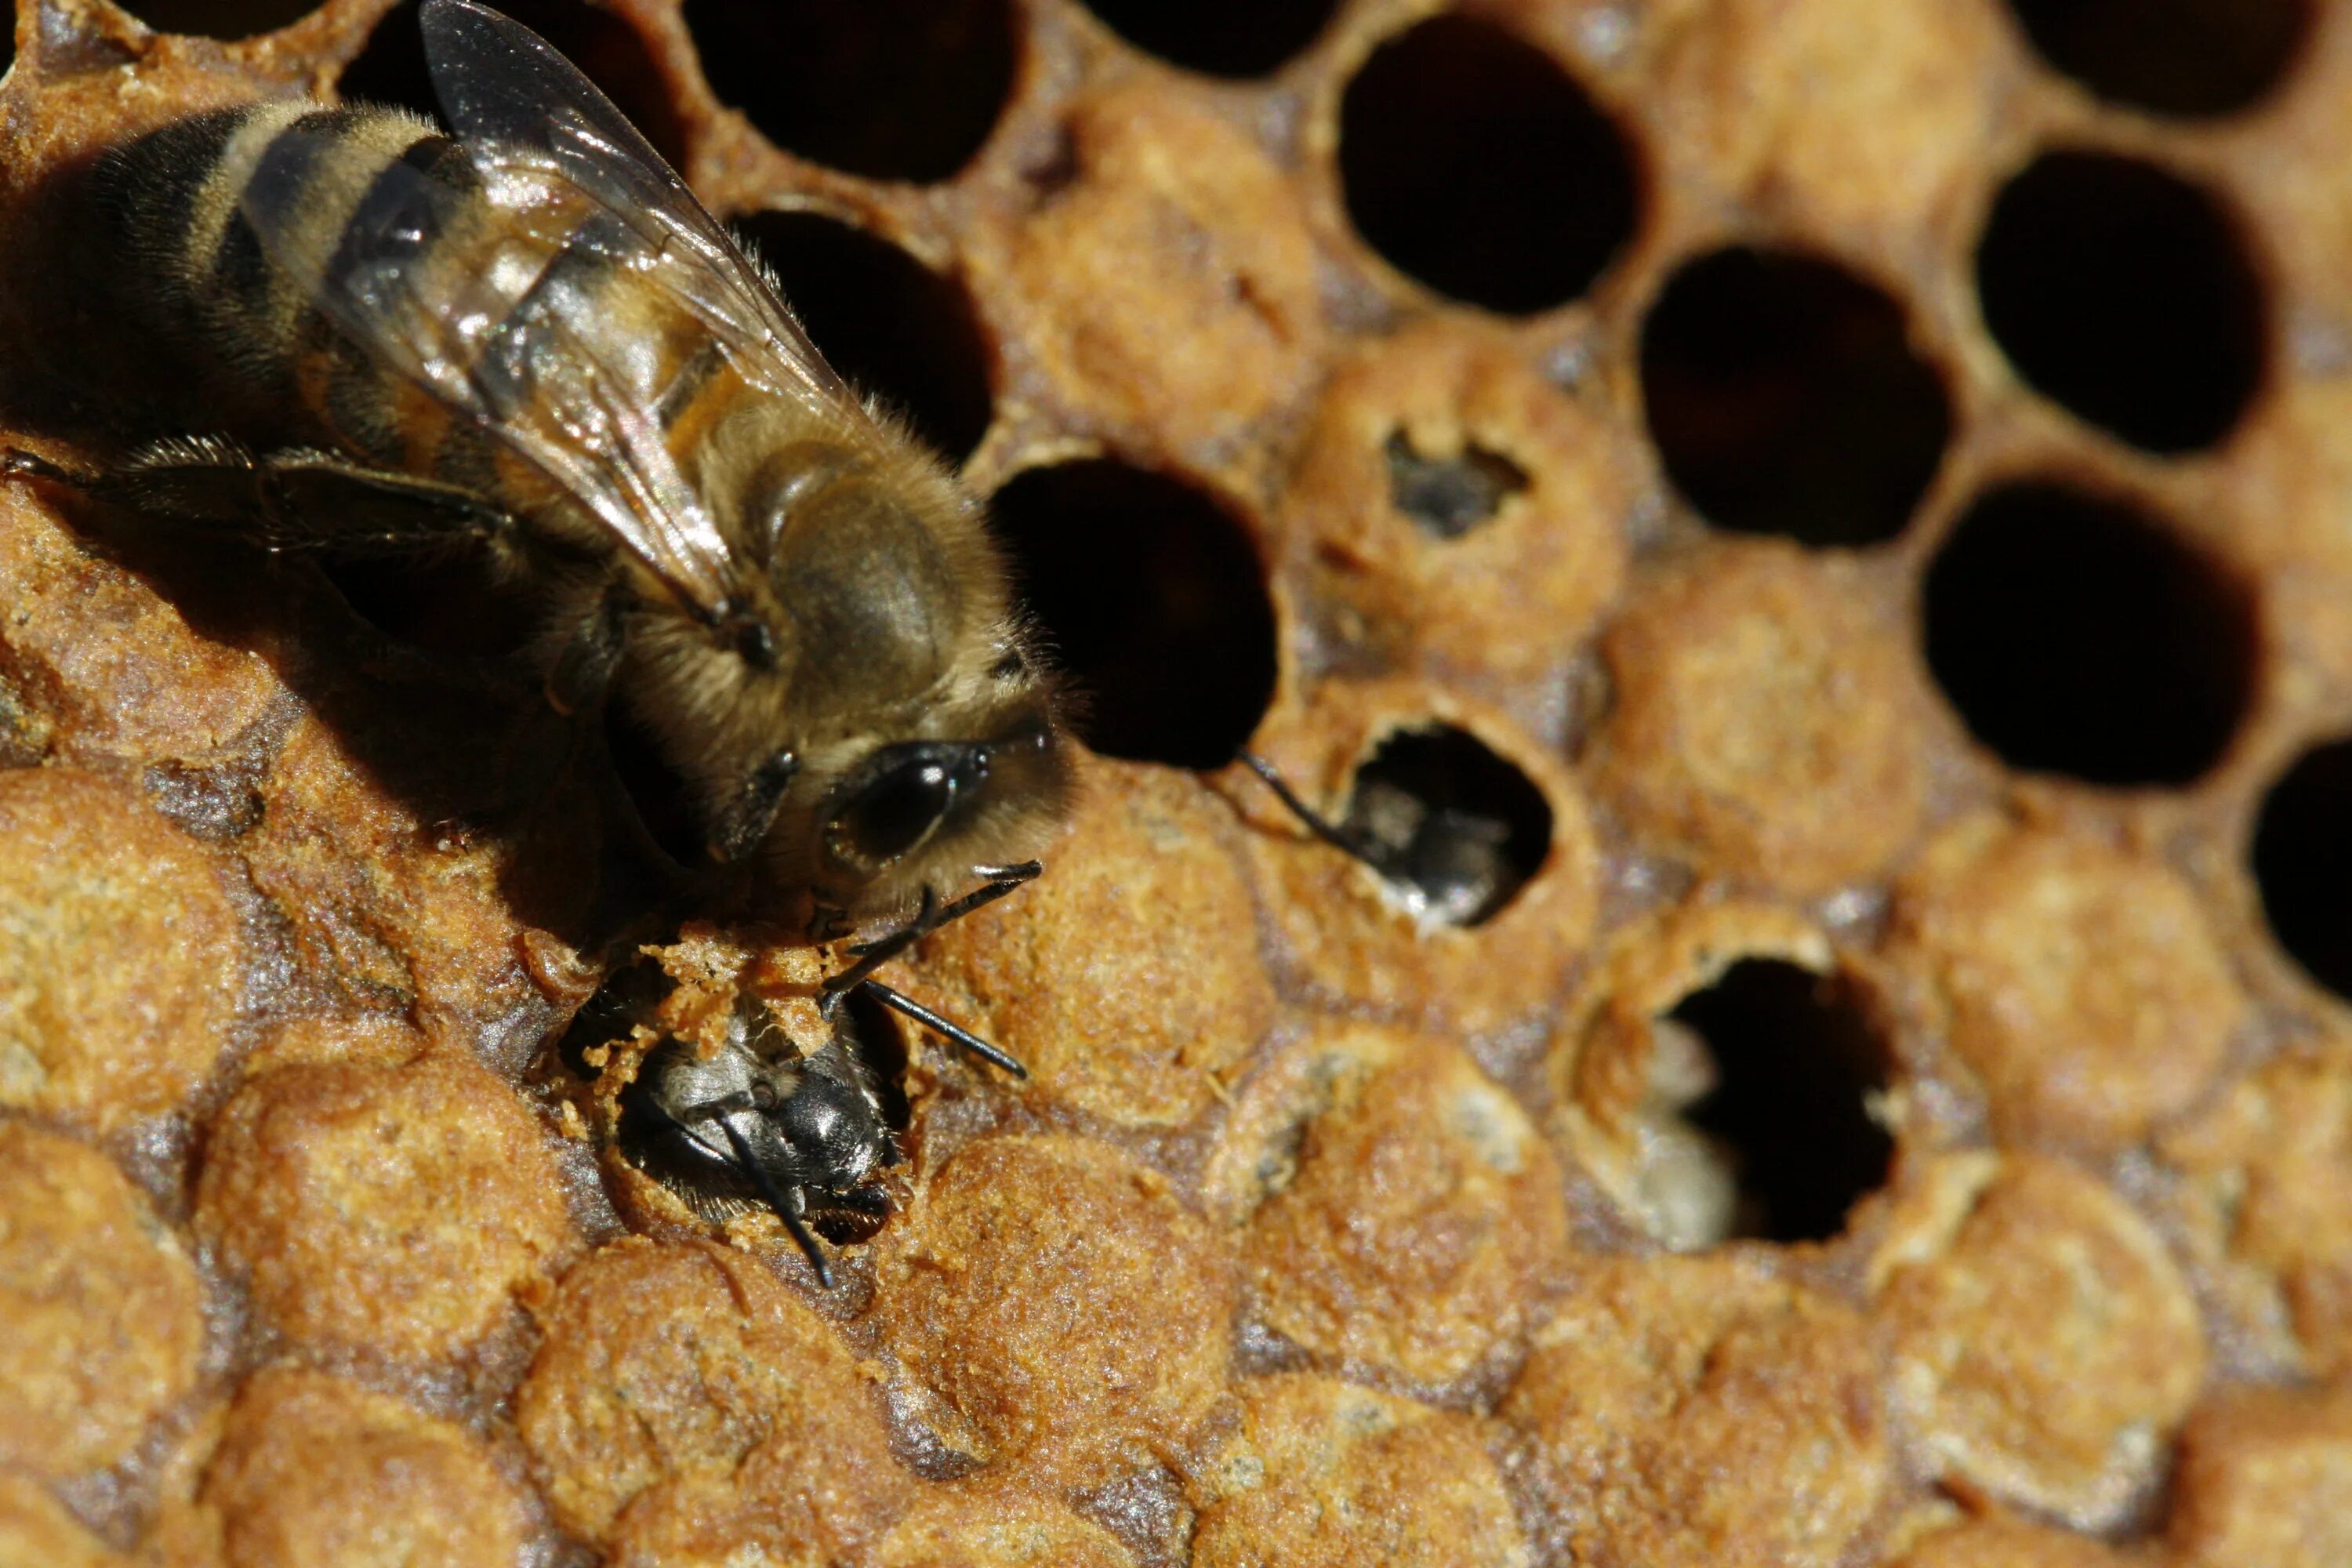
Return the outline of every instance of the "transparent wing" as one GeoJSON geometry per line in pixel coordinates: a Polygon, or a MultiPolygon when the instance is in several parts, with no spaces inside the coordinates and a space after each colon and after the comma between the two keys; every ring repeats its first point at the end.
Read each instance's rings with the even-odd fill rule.
{"type": "Polygon", "coordinates": [[[616,361],[613,333],[598,330],[596,285],[613,268],[643,270],[659,264],[632,226],[583,211],[551,175],[533,185],[518,171],[483,192],[445,183],[403,163],[373,174],[368,198],[336,236],[319,236],[315,171],[352,153],[331,132],[283,132],[242,195],[239,207],[268,254],[355,342],[520,455],[591,514],[691,612],[714,624],[735,613],[735,565],[724,540],[669,454],[659,417],[646,404],[641,370],[616,361]],[[435,239],[481,220],[485,200],[497,209],[503,244],[478,273],[455,282],[425,264],[435,239]]]}
{"type": "Polygon", "coordinates": [[[655,150],[593,84],[533,32],[473,0],[426,0],[419,17],[432,82],[451,130],[487,174],[537,169],[554,173],[630,226],[662,262],[667,285],[707,323],[744,379],[780,394],[816,402],[836,416],[862,419],[862,407],[764,278],[655,150]]]}

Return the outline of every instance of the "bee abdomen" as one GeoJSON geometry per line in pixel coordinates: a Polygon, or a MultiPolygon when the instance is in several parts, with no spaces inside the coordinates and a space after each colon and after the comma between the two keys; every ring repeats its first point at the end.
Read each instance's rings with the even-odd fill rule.
{"type": "Polygon", "coordinates": [[[96,202],[123,265],[126,302],[147,329],[180,344],[256,407],[298,407],[341,446],[394,461],[400,448],[399,378],[357,348],[320,307],[320,300],[350,283],[355,268],[385,265],[381,236],[413,231],[419,249],[430,242],[423,230],[385,222],[415,198],[417,172],[446,186],[470,187],[472,166],[454,142],[425,123],[398,111],[362,107],[330,109],[304,101],[273,101],[205,113],[160,129],[110,155],[93,176],[96,202]],[[274,205],[297,216],[265,244],[245,205],[257,181],[300,194],[299,201],[274,205]],[[379,237],[372,247],[353,243],[361,234],[379,237]]]}

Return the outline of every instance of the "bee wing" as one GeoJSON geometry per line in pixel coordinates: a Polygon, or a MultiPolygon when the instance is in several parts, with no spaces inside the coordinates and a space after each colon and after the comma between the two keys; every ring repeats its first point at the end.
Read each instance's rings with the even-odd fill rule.
{"type": "Polygon", "coordinates": [[[598,300],[589,280],[604,268],[644,268],[657,263],[633,227],[599,216],[583,225],[545,174],[535,186],[515,171],[496,189],[468,190],[400,163],[373,173],[370,196],[330,247],[318,244],[316,170],[348,153],[332,132],[281,132],[278,156],[265,160],[240,196],[240,210],[272,261],[355,342],[528,460],[606,528],[691,613],[714,625],[735,614],[737,564],[713,521],[667,450],[659,416],[644,404],[628,367],[610,362],[611,334],[595,331],[598,300]],[[593,267],[491,268],[461,289],[423,287],[433,237],[479,217],[483,201],[498,207],[520,241],[593,267]],[[310,137],[310,147],[286,147],[286,137],[310,137]]]}
{"type": "Polygon", "coordinates": [[[811,401],[833,416],[863,418],[863,408],[849,387],[829,365],[766,278],[641,134],[591,81],[534,33],[474,0],[425,0],[420,20],[433,86],[454,134],[485,171],[548,168],[632,227],[664,264],[665,282],[697,310],[744,377],[778,394],[811,401]]]}

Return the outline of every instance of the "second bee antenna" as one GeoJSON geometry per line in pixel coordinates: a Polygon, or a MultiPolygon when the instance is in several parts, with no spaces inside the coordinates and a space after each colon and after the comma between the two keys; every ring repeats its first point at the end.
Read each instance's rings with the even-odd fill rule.
{"type": "Polygon", "coordinates": [[[718,1119],[740,1168],[748,1173],[763,1200],[805,1255],[822,1288],[830,1290],[835,1283],[831,1268],[816,1238],[802,1216],[799,1205],[785,1196],[730,1116],[718,1119]]]}
{"type": "Polygon", "coordinates": [[[877,1002],[933,1030],[965,1049],[1016,1077],[1027,1078],[1026,1068],[1016,1058],[975,1034],[882,983],[869,979],[861,983],[863,989],[877,1002]]]}
{"type": "Polygon", "coordinates": [[[1384,869],[1362,842],[1342,826],[1334,824],[1300,797],[1268,760],[1244,749],[1236,753],[1236,759],[1256,774],[1286,806],[1318,839],[1379,871],[1384,869]]]}

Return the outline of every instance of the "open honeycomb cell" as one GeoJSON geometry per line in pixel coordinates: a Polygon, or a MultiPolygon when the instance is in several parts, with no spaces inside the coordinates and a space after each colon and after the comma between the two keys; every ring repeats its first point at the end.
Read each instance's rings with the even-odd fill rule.
{"type": "MultiPolygon", "coordinates": [[[[626,729],[563,720],[511,656],[534,627],[464,563],[278,560],[0,478],[0,1566],[435,1563],[1153,1568],[1398,1563],[1546,1568],[2342,1568],[2352,1551],[2352,0],[511,0],[767,258],[827,354],[987,496],[1029,613],[1078,692],[1084,791],[1039,882],[929,939],[882,977],[1019,1056],[1019,1079],[862,1004],[848,1017],[882,1070],[888,1216],[826,1230],[831,1289],[762,1207],[688,1205],[636,1156],[630,1091],[658,1039],[710,1049],[746,1007],[804,1051],[826,1037],[815,986],[841,954],[662,900],[677,793],[626,729]],[[1325,819],[1318,834],[1234,761],[1246,747],[1325,819]]],[[[0,445],[92,460],[203,422],[91,298],[68,195],[105,149],[199,109],[299,93],[434,110],[412,0],[15,0],[0,131],[0,445]]]]}

